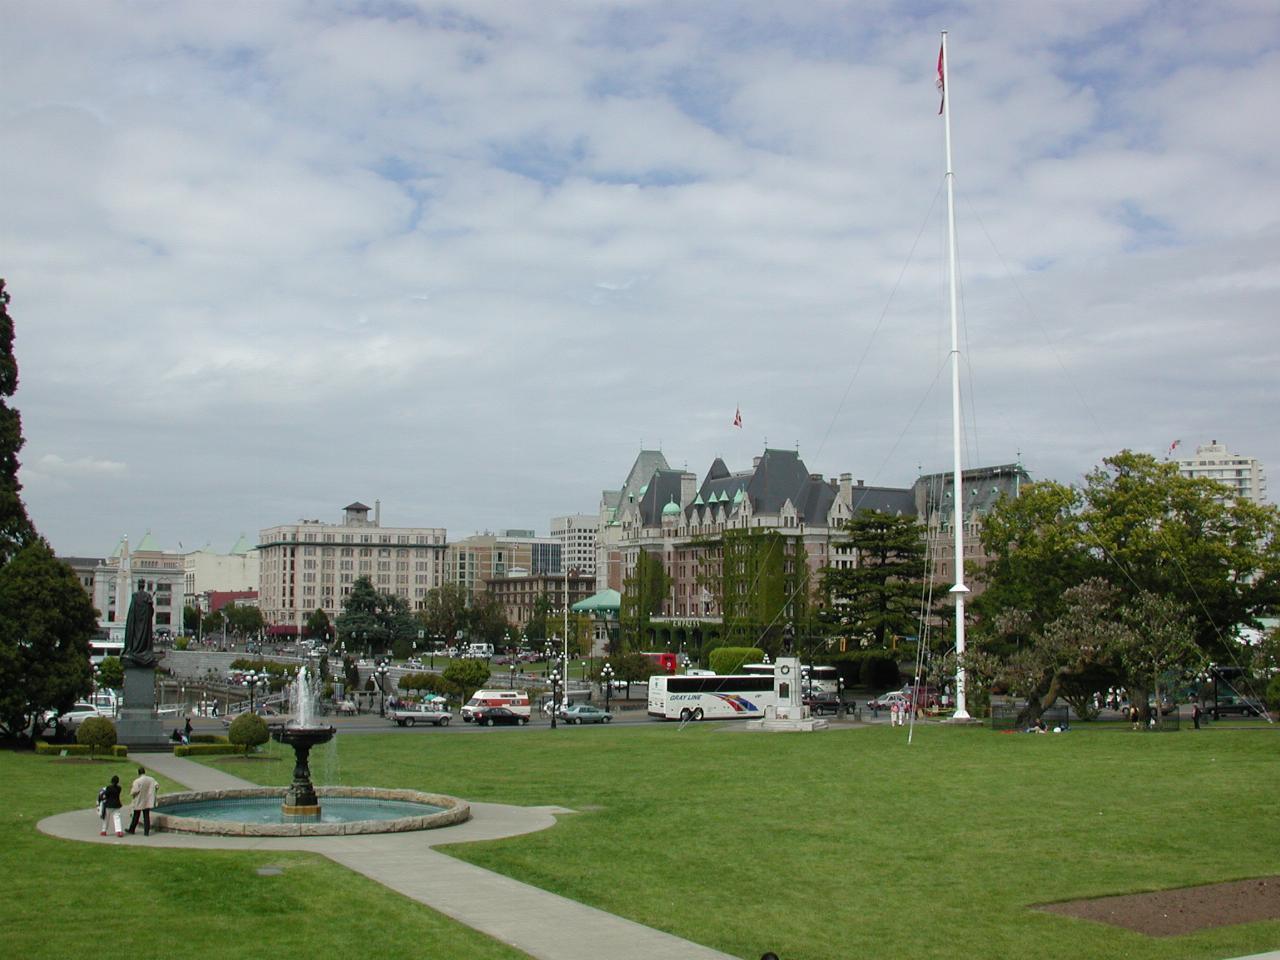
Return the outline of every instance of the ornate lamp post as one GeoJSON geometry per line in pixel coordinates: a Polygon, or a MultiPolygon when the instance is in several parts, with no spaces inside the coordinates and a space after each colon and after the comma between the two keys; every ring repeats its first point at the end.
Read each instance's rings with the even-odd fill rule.
{"type": "Polygon", "coordinates": [[[266,683],[268,679],[266,673],[260,674],[255,670],[251,670],[243,677],[243,683],[247,686],[249,693],[249,713],[255,712],[254,701],[255,688],[266,683]]]}
{"type": "Polygon", "coordinates": [[[380,716],[385,718],[386,688],[386,679],[389,669],[385,660],[382,660],[372,672],[376,678],[380,693],[380,716]]]}
{"type": "Polygon", "coordinates": [[[556,730],[559,696],[558,692],[562,678],[559,666],[558,665],[551,667],[548,677],[552,689],[551,709],[551,728],[556,730]]]}
{"type": "Polygon", "coordinates": [[[600,677],[602,685],[604,688],[606,714],[608,713],[614,672],[610,664],[607,661],[601,669],[600,677]]]}

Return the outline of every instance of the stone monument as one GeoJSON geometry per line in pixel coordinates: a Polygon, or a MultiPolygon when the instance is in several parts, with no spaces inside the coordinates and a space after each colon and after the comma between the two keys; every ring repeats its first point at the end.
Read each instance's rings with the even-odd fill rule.
{"type": "Polygon", "coordinates": [[[775,663],[775,683],[776,705],[768,711],[762,723],[765,730],[776,732],[798,731],[809,732],[828,728],[829,724],[825,718],[815,718],[803,701],[801,664],[799,658],[781,655],[775,663]]]}
{"type": "Polygon", "coordinates": [[[117,741],[135,750],[168,749],[171,745],[163,731],[163,723],[155,714],[155,674],[158,657],[153,647],[153,599],[140,582],[139,587],[132,597],[127,617],[124,648],[121,659],[124,670],[124,705],[120,711],[117,726],[117,741]]]}

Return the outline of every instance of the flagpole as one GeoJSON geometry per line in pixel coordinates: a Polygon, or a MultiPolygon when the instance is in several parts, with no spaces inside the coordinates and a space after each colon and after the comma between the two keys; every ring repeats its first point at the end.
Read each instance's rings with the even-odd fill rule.
{"type": "Polygon", "coordinates": [[[951,85],[949,79],[949,58],[947,54],[947,31],[942,31],[939,66],[943,97],[942,110],[944,118],[948,230],[949,287],[951,344],[953,464],[953,514],[955,583],[951,590],[955,604],[955,637],[956,667],[955,680],[956,708],[952,718],[957,721],[970,720],[966,700],[966,672],[963,665],[965,650],[965,597],[970,592],[964,582],[964,517],[961,446],[960,393],[959,380],[960,376],[957,295],[957,260],[954,203],[954,178],[951,137],[951,85]]]}

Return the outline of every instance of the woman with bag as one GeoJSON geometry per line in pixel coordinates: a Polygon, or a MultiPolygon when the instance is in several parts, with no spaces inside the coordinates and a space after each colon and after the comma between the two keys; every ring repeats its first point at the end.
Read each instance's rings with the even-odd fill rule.
{"type": "Polygon", "coordinates": [[[100,836],[108,836],[108,818],[112,819],[114,823],[115,833],[118,838],[124,836],[119,812],[122,806],[121,797],[121,787],[118,776],[112,776],[110,784],[100,790],[99,815],[102,822],[100,836]]]}

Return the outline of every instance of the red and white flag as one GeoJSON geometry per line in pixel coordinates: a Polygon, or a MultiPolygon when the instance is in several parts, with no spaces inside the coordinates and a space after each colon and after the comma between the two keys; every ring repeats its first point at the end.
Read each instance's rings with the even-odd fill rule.
{"type": "Polygon", "coordinates": [[[735,427],[740,428],[742,427],[742,419],[740,411],[740,407],[737,407],[735,413],[732,425],[735,427]]]}
{"type": "Polygon", "coordinates": [[[1168,450],[1167,456],[1172,455],[1176,448],[1181,444],[1181,440],[1180,439],[1173,441],[1168,450]]]}
{"type": "Polygon", "coordinates": [[[938,114],[942,115],[945,104],[944,47],[940,45],[937,67],[937,76],[936,85],[941,95],[941,99],[938,114]]]}

